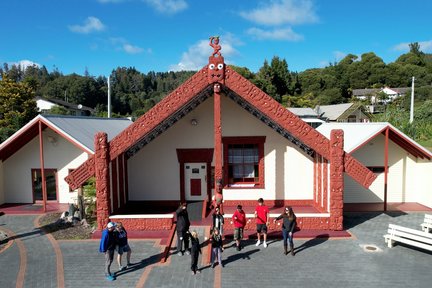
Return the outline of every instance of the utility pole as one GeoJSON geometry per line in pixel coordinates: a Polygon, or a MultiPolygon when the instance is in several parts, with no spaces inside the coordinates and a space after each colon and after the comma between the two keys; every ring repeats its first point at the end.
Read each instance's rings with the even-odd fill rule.
{"type": "Polygon", "coordinates": [[[110,76],[108,76],[108,116],[106,117],[111,118],[111,93],[110,80],[110,76]]]}
{"type": "Polygon", "coordinates": [[[412,80],[412,85],[411,96],[410,113],[410,118],[409,123],[412,123],[413,122],[414,114],[414,86],[415,78],[413,75],[412,80]]]}

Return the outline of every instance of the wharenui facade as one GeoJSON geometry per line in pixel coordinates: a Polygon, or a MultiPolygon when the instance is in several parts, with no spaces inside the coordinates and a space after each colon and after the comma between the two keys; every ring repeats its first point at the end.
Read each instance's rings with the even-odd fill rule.
{"type": "MultiPolygon", "coordinates": [[[[255,205],[257,199],[263,197],[268,205],[304,205],[313,207],[318,212],[300,216],[300,228],[343,230],[343,209],[344,173],[366,190],[377,176],[344,150],[344,130],[333,130],[328,139],[225,64],[218,38],[211,38],[210,43],[214,50],[207,65],[171,93],[140,118],[109,142],[105,133],[96,133],[95,138],[95,154],[65,178],[73,190],[92,176],[96,176],[98,226],[102,229],[110,218],[121,212],[123,221],[127,221],[127,204],[131,202],[151,203],[155,206],[177,204],[181,201],[203,201],[204,205],[209,202],[216,190],[222,193],[225,205],[255,205]]],[[[144,215],[141,220],[134,217],[129,222],[143,230],[151,221],[144,215]]],[[[158,228],[170,225],[162,218],[157,218],[158,228]]]]}

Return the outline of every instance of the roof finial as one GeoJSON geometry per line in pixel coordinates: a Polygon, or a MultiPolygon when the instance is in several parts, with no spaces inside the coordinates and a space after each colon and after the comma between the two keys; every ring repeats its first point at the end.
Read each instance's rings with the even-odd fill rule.
{"type": "Polygon", "coordinates": [[[221,56],[222,56],[220,52],[219,52],[221,49],[221,45],[219,43],[219,36],[212,36],[209,38],[210,40],[209,44],[214,50],[211,56],[215,57],[216,55],[221,56]]]}

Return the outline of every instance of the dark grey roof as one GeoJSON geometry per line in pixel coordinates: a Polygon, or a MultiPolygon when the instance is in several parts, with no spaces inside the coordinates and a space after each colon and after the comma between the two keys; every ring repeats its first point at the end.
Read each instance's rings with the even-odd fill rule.
{"type": "Polygon", "coordinates": [[[94,137],[97,132],[103,132],[107,133],[109,141],[126,128],[133,122],[131,120],[122,118],[107,118],[67,116],[53,115],[39,115],[54,125],[59,131],[64,133],[80,144],[84,146],[89,150],[94,152],[94,137]]]}

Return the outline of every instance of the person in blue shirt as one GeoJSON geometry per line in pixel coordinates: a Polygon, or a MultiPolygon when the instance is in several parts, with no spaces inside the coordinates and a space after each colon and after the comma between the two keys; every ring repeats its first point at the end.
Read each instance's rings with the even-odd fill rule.
{"type": "Polygon", "coordinates": [[[111,281],[115,280],[115,278],[113,274],[111,274],[110,269],[114,256],[114,251],[116,246],[116,242],[114,234],[114,232],[116,224],[110,221],[107,225],[106,229],[103,230],[102,233],[99,250],[100,252],[105,254],[105,276],[107,280],[111,281]]]}

